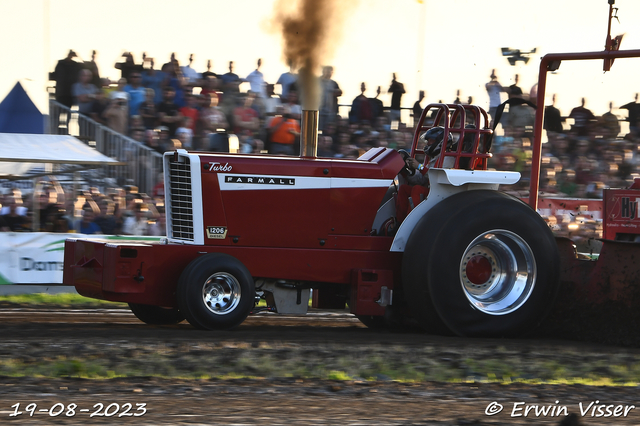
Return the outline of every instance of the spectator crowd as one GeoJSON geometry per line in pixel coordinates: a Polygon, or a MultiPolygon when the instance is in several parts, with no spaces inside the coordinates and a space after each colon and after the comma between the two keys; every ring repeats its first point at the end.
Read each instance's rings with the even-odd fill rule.
{"type": "MultiPolygon", "coordinates": [[[[80,63],[75,60],[75,52],[69,51],[67,57],[59,61],[51,77],[56,83],[55,99],[65,106],[77,105],[79,112],[161,153],[181,147],[192,150],[213,151],[228,149],[228,139],[231,134],[238,136],[241,152],[296,155],[299,148],[301,105],[297,77],[293,66],[274,83],[267,83],[260,69],[263,61],[258,60],[254,71],[244,78],[234,73],[234,62],[228,62],[228,72],[219,75],[211,71],[211,61],[207,62],[207,71],[198,72],[192,68],[193,54],[187,65],[181,66],[174,55],[157,70],[154,59],[142,55],[142,63],[136,63],[131,53],[125,53],[122,61],[114,65],[122,74],[116,84],[101,78],[93,56],[91,61],[80,63]],[[249,90],[241,92],[242,83],[248,83],[249,90]]],[[[588,109],[584,98],[567,116],[555,107],[555,95],[551,105],[545,106],[545,127],[548,140],[543,146],[540,189],[543,196],[601,199],[605,187],[628,187],[637,175],[640,153],[638,149],[640,106],[636,100],[616,109],[628,111],[625,117],[615,115],[611,103],[607,112],[599,116],[588,109]],[[621,135],[621,120],[628,121],[629,133],[621,135]]],[[[164,233],[164,211],[160,182],[153,195],[138,194],[135,187],[112,189],[101,195],[95,188],[75,197],[50,187],[35,197],[23,197],[15,191],[5,195],[0,223],[0,230],[30,230],[141,235],[160,235],[164,233]],[[37,226],[30,215],[39,210],[37,226]]],[[[387,93],[391,95],[391,104],[386,108],[380,97],[384,89],[377,85],[374,96],[368,97],[366,83],[361,83],[360,94],[348,105],[338,103],[343,91],[333,78],[333,67],[325,66],[320,79],[321,97],[318,145],[318,157],[356,158],[372,147],[410,148],[414,133],[412,123],[402,122],[401,104],[405,89],[394,73],[387,93]],[[340,107],[349,106],[347,113],[340,114],[340,107]]],[[[531,168],[533,130],[537,89],[535,85],[528,92],[520,88],[518,75],[511,86],[501,86],[494,70],[486,87],[490,102],[488,113],[493,120],[498,106],[505,98],[517,98],[532,102],[511,104],[500,121],[501,130],[494,140],[489,168],[519,171],[523,177],[519,183],[507,189],[525,197],[531,168]]],[[[420,116],[425,93],[421,91],[410,113],[415,122],[420,116]]],[[[459,94],[453,103],[460,103],[459,94]]]]}

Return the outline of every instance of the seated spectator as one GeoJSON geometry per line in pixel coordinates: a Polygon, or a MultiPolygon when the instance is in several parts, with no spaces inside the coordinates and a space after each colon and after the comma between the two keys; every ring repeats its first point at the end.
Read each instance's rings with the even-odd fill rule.
{"type": "Polygon", "coordinates": [[[116,227],[116,219],[114,213],[115,203],[110,199],[106,197],[99,201],[98,205],[100,209],[100,213],[94,218],[94,223],[98,225],[102,234],[111,235],[115,235],[116,227]]]}
{"type": "Polygon", "coordinates": [[[271,154],[282,155],[295,155],[294,144],[298,136],[300,135],[300,126],[297,120],[293,119],[290,115],[284,113],[284,108],[280,107],[276,110],[281,114],[275,116],[271,121],[268,128],[269,138],[269,149],[271,154]]]}
{"type": "Polygon", "coordinates": [[[123,225],[123,231],[122,229],[124,235],[147,235],[148,229],[147,208],[142,202],[138,202],[133,205],[132,211],[134,215],[126,218],[123,225]]]}
{"type": "Polygon", "coordinates": [[[9,230],[13,232],[25,231],[29,231],[30,229],[28,217],[25,215],[19,215],[18,210],[22,205],[22,199],[14,194],[8,198],[8,213],[1,216],[9,230]]]}
{"type": "MultiPolygon", "coordinates": [[[[186,97],[186,105],[179,110],[181,115],[184,117],[187,117],[191,119],[188,126],[191,129],[192,133],[195,132],[195,124],[197,123],[199,116],[199,112],[197,108],[198,100],[197,96],[190,93],[185,95],[186,97]]],[[[184,119],[182,122],[184,128],[184,119]]]]}
{"type": "Polygon", "coordinates": [[[247,92],[245,99],[239,98],[237,106],[234,110],[233,115],[234,133],[238,135],[251,135],[258,130],[260,121],[257,111],[252,107],[255,97],[255,93],[247,92]]]}
{"type": "Polygon", "coordinates": [[[156,221],[148,227],[148,235],[155,236],[166,236],[166,216],[164,207],[158,207],[158,217],[156,221]]]}
{"type": "Polygon", "coordinates": [[[100,89],[96,92],[94,100],[93,100],[89,114],[88,114],[90,118],[99,123],[103,125],[107,125],[106,119],[104,116],[104,112],[108,105],[108,101],[105,95],[103,90],[100,89]]]}
{"type": "Polygon", "coordinates": [[[103,115],[106,120],[108,127],[117,132],[126,135],[128,132],[128,116],[126,95],[118,94],[110,100],[108,105],[103,114],[103,115]]]}
{"type": "Polygon", "coordinates": [[[77,227],[80,233],[89,235],[94,234],[101,234],[102,231],[99,225],[94,222],[95,218],[95,214],[93,210],[89,205],[85,205],[82,211],[82,216],[77,227]]]}
{"type": "Polygon", "coordinates": [[[176,138],[180,141],[183,148],[188,149],[193,149],[193,132],[190,126],[192,119],[189,117],[184,117],[183,125],[176,130],[176,138]]]}

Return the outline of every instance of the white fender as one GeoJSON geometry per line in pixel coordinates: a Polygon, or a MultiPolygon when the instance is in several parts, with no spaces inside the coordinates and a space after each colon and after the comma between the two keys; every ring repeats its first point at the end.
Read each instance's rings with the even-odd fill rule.
{"type": "Polygon", "coordinates": [[[457,193],[472,190],[484,189],[493,190],[498,190],[500,184],[513,184],[519,181],[521,173],[515,172],[489,171],[476,171],[453,169],[437,169],[433,168],[428,170],[430,185],[430,191],[428,197],[411,211],[399,228],[394,238],[390,251],[395,252],[404,252],[408,239],[419,220],[432,208],[441,201],[457,193]]]}

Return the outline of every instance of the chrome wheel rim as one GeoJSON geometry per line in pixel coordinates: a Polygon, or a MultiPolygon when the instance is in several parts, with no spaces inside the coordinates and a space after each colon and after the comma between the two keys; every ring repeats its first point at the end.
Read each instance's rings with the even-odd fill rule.
{"type": "Polygon", "coordinates": [[[204,283],[202,291],[203,302],[209,311],[217,315],[225,315],[234,310],[239,305],[241,294],[241,289],[240,284],[234,276],[225,272],[219,272],[210,276],[204,283]]]}
{"type": "Polygon", "coordinates": [[[473,307],[489,315],[504,315],[514,312],[522,306],[532,293],[536,280],[536,268],[535,257],[530,247],[521,237],[511,231],[503,230],[491,230],[480,235],[472,241],[465,250],[460,263],[459,275],[464,294],[473,307]]]}

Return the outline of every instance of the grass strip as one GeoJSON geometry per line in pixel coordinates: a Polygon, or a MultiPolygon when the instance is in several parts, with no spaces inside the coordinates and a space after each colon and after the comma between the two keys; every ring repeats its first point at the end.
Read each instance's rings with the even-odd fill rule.
{"type": "Polygon", "coordinates": [[[191,350],[183,348],[162,346],[153,348],[141,347],[130,348],[123,351],[109,350],[71,356],[27,355],[23,357],[0,356],[0,376],[11,377],[69,378],[109,379],[120,377],[147,377],[187,379],[288,378],[415,382],[424,382],[526,384],[555,384],[601,386],[638,386],[640,382],[640,361],[613,363],[594,362],[577,364],[569,360],[549,362],[530,360],[523,364],[521,359],[516,358],[480,362],[466,357],[453,362],[432,359],[428,362],[421,361],[419,356],[402,358],[401,362],[385,353],[375,351],[355,357],[351,355],[326,356],[322,354],[312,355],[305,349],[304,353],[286,352],[276,348],[229,348],[221,347],[210,350],[191,350]]]}
{"type": "Polygon", "coordinates": [[[108,301],[89,298],[73,293],[61,293],[57,294],[37,293],[29,294],[8,295],[0,296],[0,303],[4,303],[26,305],[47,305],[45,304],[64,306],[84,305],[97,306],[103,306],[126,305],[125,303],[108,301]]]}

